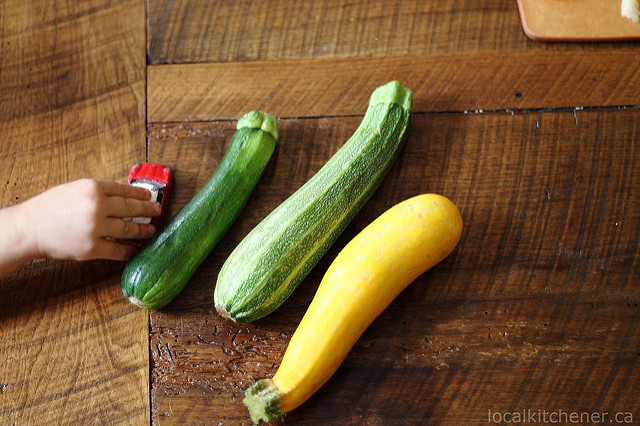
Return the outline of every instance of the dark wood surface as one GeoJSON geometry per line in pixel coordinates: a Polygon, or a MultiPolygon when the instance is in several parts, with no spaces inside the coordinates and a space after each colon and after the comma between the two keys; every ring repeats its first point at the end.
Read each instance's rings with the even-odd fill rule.
{"type": "MultiPolygon", "coordinates": [[[[604,109],[596,111],[554,111],[531,113],[415,114],[406,147],[380,188],[325,257],[281,309],[253,325],[237,325],[219,318],[211,306],[216,275],[231,250],[268,212],[310,177],[356,127],[360,116],[280,120],[282,138],[274,158],[240,218],[180,296],[162,312],[151,313],[152,399],[153,419],[159,423],[183,420],[199,422],[205,412],[226,424],[248,422],[241,400],[244,389],[257,378],[274,375],[287,343],[332,258],[349,239],[392,204],[424,191],[446,194],[460,207],[466,224],[459,247],[450,257],[412,284],[365,333],[334,377],[306,404],[286,417],[285,423],[386,423],[484,423],[491,413],[521,410],[636,412],[639,352],[638,337],[638,242],[640,221],[638,179],[632,171],[639,167],[637,110],[604,109]]],[[[177,199],[173,207],[186,201],[203,182],[233,132],[233,122],[160,124],[149,128],[150,156],[183,165],[184,199],[177,199]],[[186,152],[215,154],[186,165],[186,152]]]]}
{"type": "Polygon", "coordinates": [[[484,424],[514,413],[564,415],[606,414],[605,420],[640,420],[640,176],[640,56],[635,43],[544,43],[529,41],[522,31],[515,1],[275,2],[158,0],[142,1],[71,3],[39,1],[0,4],[1,120],[2,207],[56,183],[86,174],[123,180],[131,163],[144,159],[171,165],[177,176],[169,214],[175,214],[212,175],[231,137],[238,117],[254,108],[279,116],[281,138],[272,159],[242,214],[179,296],[163,310],[147,313],[129,306],[121,296],[118,281],[122,265],[109,262],[50,262],[30,264],[0,283],[2,373],[0,377],[0,423],[251,424],[241,396],[253,380],[274,375],[289,340],[333,257],[356,233],[396,202],[427,191],[449,196],[461,210],[465,227],[458,247],[447,259],[412,283],[367,330],[331,380],[305,404],[274,424],[484,424]],[[256,224],[316,172],[359,125],[372,89],[391,79],[398,79],[413,90],[415,111],[406,145],[381,186],[323,259],[279,310],[254,324],[235,324],[216,315],[212,301],[218,271],[231,251],[256,224]]]}

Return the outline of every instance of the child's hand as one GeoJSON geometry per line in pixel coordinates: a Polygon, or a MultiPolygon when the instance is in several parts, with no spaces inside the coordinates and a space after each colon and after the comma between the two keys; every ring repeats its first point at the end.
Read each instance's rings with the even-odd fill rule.
{"type": "Polygon", "coordinates": [[[159,215],[161,211],[159,203],[148,201],[151,195],[148,190],[112,181],[87,179],[83,179],[52,188],[15,207],[22,207],[23,216],[19,223],[24,227],[23,234],[32,237],[31,243],[37,257],[60,259],[86,260],[99,258],[118,260],[127,260],[135,253],[135,248],[115,241],[117,239],[143,239],[151,237],[155,231],[153,225],[136,223],[122,219],[126,217],[150,217],[159,215]]]}

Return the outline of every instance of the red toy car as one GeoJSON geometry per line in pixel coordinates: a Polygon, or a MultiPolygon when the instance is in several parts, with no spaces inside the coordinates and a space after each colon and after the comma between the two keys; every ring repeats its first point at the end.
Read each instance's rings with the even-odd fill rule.
{"type": "Polygon", "coordinates": [[[160,203],[161,207],[161,215],[152,218],[146,217],[129,218],[131,220],[138,223],[152,223],[158,231],[163,225],[167,206],[169,198],[173,185],[173,173],[171,168],[163,165],[151,163],[138,163],[131,168],[128,177],[128,183],[133,186],[144,187],[152,192],[151,201],[156,201],[160,203]]]}

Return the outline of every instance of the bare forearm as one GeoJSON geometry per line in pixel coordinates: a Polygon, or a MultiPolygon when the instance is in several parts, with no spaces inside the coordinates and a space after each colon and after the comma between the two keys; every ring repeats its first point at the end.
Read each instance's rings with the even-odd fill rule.
{"type": "Polygon", "coordinates": [[[16,269],[34,259],[37,254],[37,247],[34,246],[34,238],[27,225],[26,213],[23,205],[9,207],[0,210],[0,243],[0,278],[5,277],[16,269]]]}

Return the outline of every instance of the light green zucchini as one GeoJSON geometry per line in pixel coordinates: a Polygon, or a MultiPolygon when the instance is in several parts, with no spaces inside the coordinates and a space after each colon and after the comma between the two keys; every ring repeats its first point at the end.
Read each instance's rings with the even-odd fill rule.
{"type": "Polygon", "coordinates": [[[246,236],[226,260],[219,274],[214,293],[214,304],[219,314],[239,322],[250,322],[270,314],[284,302],[325,253],[380,184],[399,152],[406,137],[412,113],[413,93],[395,80],[374,90],[362,122],[351,137],[315,175],[273,211],[246,236]]]}

